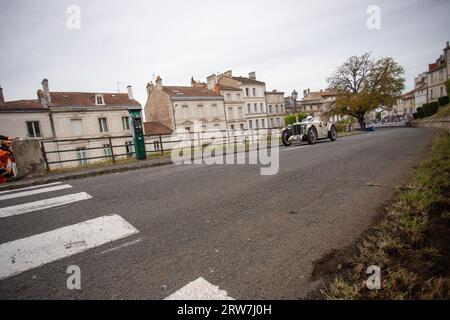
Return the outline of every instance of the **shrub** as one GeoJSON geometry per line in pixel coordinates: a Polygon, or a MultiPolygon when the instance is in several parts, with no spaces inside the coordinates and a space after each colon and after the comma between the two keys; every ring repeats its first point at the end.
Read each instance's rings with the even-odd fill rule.
{"type": "Polygon", "coordinates": [[[443,96],[439,98],[438,97],[439,105],[442,106],[447,105],[449,102],[449,97],[447,96],[443,96]]]}
{"type": "Polygon", "coordinates": [[[445,83],[446,90],[447,94],[447,97],[450,93],[450,79],[448,79],[445,83]]]}
{"type": "Polygon", "coordinates": [[[307,117],[309,115],[305,113],[300,113],[298,114],[292,114],[285,116],[285,125],[294,124],[296,121],[296,116],[298,117],[299,121],[301,121],[307,117]]]}
{"type": "Polygon", "coordinates": [[[420,118],[418,113],[416,111],[414,114],[413,112],[413,116],[412,114],[414,120],[419,119],[420,118]]]}
{"type": "Polygon", "coordinates": [[[438,111],[439,107],[439,102],[432,102],[430,103],[424,104],[422,107],[424,116],[427,117],[434,115],[438,111]]]}
{"type": "Polygon", "coordinates": [[[422,107],[418,107],[417,110],[416,115],[417,113],[417,116],[419,119],[424,117],[423,106],[422,107]]]}

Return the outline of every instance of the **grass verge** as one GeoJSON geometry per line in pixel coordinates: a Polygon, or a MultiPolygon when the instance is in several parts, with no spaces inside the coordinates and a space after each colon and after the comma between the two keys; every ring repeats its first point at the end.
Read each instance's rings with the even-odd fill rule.
{"type": "Polygon", "coordinates": [[[440,132],[435,139],[431,152],[415,171],[410,182],[405,188],[399,189],[381,221],[370,234],[359,241],[356,248],[337,266],[339,270],[332,280],[321,289],[322,296],[328,299],[450,299],[450,267],[449,263],[450,247],[450,132],[440,132]],[[366,285],[367,277],[366,270],[371,264],[381,267],[381,290],[369,290],[366,285]]]}

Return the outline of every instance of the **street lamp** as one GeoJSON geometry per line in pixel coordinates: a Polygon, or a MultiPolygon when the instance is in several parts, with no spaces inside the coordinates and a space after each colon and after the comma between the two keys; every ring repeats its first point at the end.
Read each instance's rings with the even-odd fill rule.
{"type": "Polygon", "coordinates": [[[297,100],[298,94],[295,89],[294,89],[292,93],[291,92],[291,97],[294,102],[294,107],[295,113],[297,113],[296,98],[297,100]]]}

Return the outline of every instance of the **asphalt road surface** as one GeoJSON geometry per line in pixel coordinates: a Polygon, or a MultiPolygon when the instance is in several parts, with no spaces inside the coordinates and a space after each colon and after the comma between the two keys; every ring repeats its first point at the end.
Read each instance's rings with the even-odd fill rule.
{"type": "Polygon", "coordinates": [[[314,262],[332,250],[349,246],[370,227],[383,206],[393,194],[393,186],[404,184],[431,145],[434,131],[418,128],[399,128],[381,130],[321,143],[280,149],[280,168],[277,175],[261,177],[258,165],[172,165],[69,181],[30,189],[0,192],[0,299],[132,299],[199,298],[271,299],[300,299],[322,284],[310,278],[314,262]],[[68,290],[67,279],[76,273],[67,273],[68,266],[77,265],[81,273],[81,289],[68,290]]]}

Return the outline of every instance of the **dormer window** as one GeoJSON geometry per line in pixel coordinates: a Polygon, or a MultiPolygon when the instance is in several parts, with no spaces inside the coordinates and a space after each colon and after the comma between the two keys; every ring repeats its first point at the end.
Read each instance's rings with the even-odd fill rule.
{"type": "Polygon", "coordinates": [[[104,99],[103,95],[99,94],[98,93],[95,97],[96,106],[97,105],[104,105],[105,103],[104,104],[104,99]]]}

